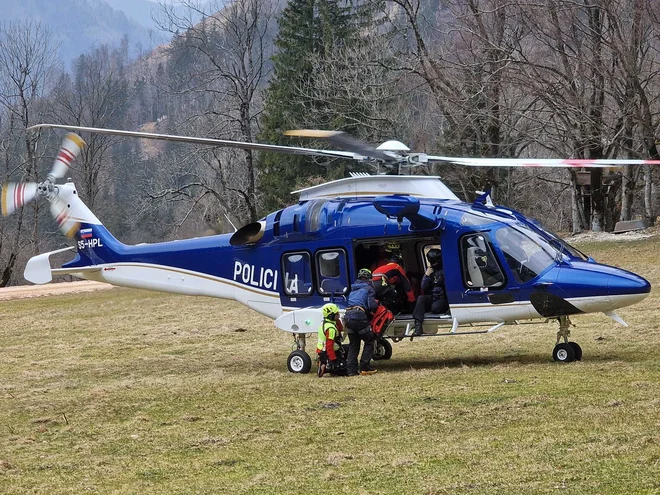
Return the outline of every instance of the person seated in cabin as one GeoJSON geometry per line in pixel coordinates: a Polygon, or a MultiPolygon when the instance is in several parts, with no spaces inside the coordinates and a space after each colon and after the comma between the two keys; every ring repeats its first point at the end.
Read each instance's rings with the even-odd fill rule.
{"type": "Polygon", "coordinates": [[[475,252],[475,261],[481,273],[483,280],[483,286],[488,287],[495,287],[501,285],[503,281],[503,276],[494,258],[487,253],[484,249],[478,248],[475,252]]]}
{"type": "Polygon", "coordinates": [[[338,306],[333,303],[329,303],[322,306],[323,321],[318,330],[317,350],[318,368],[317,376],[322,377],[326,372],[338,375],[344,375],[346,371],[341,344],[343,340],[343,326],[340,317],[340,311],[338,306]]]}
{"type": "Polygon", "coordinates": [[[434,314],[442,314],[447,312],[449,308],[446,292],[441,250],[436,248],[431,248],[426,255],[429,265],[421,282],[421,286],[423,294],[418,297],[413,312],[413,316],[415,323],[415,328],[413,336],[418,336],[423,334],[423,322],[425,318],[425,314],[429,311],[434,314]]]}
{"type": "Polygon", "coordinates": [[[411,312],[416,299],[412,286],[405,272],[403,258],[398,252],[390,253],[389,262],[373,270],[374,284],[377,290],[377,297],[385,307],[395,313],[399,313],[404,311],[411,312]]]}
{"type": "Polygon", "coordinates": [[[374,349],[374,334],[370,326],[371,318],[379,305],[372,282],[372,272],[368,269],[364,268],[359,270],[356,282],[351,285],[351,289],[348,299],[348,305],[344,317],[344,322],[349,340],[349,344],[346,367],[348,376],[367,375],[377,372],[370,365],[374,349]],[[358,357],[362,341],[364,345],[360,358],[358,371],[358,357]]]}

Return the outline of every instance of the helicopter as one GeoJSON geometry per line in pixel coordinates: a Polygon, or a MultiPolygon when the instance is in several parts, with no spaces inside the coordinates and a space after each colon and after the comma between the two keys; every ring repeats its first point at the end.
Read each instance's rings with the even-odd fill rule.
{"type": "MultiPolygon", "coordinates": [[[[322,320],[321,306],[331,301],[345,311],[351,283],[359,269],[372,265],[384,244],[395,244],[411,281],[419,281],[427,268],[426,252],[441,249],[449,310],[444,314],[426,313],[423,334],[414,339],[493,332],[505,325],[521,325],[556,320],[559,327],[551,357],[562,364],[582,359],[582,348],[570,339],[571,317],[588,313],[603,313],[621,325],[628,326],[614,311],[645,299],[652,289],[647,279],[623,269],[600,264],[539,224],[513,209],[495,205],[485,193],[473,203],[462,202],[437,176],[360,174],[292,192],[298,201],[228,234],[129,246],[116,239],[79,197],[73,181],[60,184],[85,142],[74,132],[67,133],[50,172],[42,183],[8,183],[2,187],[2,213],[6,216],[35,198],[45,198],[61,231],[73,239],[75,245],[33,256],[27,263],[23,277],[36,285],[50,282],[54,276],[65,275],[127,287],[234,300],[273,320],[276,327],[293,335],[292,351],[287,358],[287,369],[294,373],[309,373],[313,362],[306,350],[308,334],[315,334],[322,320]],[[50,256],[69,251],[76,256],[59,267],[51,267],[50,256]]],[[[328,150],[111,129],[41,123],[27,130],[49,128],[255,150],[366,160],[391,168],[437,162],[467,166],[608,167],[629,164],[660,164],[652,160],[616,160],[461,158],[413,153],[399,141],[388,141],[376,148],[339,131],[295,130],[287,135],[322,138],[343,150],[328,150]]],[[[375,344],[374,360],[391,359],[394,343],[412,337],[413,315],[404,311],[397,313],[375,344]]]]}

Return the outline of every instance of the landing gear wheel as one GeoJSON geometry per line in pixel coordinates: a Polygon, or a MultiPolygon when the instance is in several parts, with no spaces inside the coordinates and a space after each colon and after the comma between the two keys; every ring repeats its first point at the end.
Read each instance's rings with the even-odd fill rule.
{"type": "Polygon", "coordinates": [[[573,360],[580,361],[582,357],[582,350],[580,346],[575,342],[568,342],[569,345],[573,348],[575,356],[573,360]]]}
{"type": "Polygon", "coordinates": [[[392,346],[390,342],[386,340],[382,339],[376,343],[374,353],[372,359],[376,361],[381,360],[389,360],[392,355],[392,346]]]}
{"type": "Polygon", "coordinates": [[[561,343],[556,345],[553,351],[553,357],[554,361],[566,363],[572,362],[575,358],[575,351],[573,347],[568,343],[561,343]]]}
{"type": "Polygon", "coordinates": [[[287,362],[287,366],[289,371],[293,373],[301,373],[305,374],[310,372],[312,364],[312,361],[310,357],[306,352],[299,350],[295,350],[288,355],[287,362]]]}

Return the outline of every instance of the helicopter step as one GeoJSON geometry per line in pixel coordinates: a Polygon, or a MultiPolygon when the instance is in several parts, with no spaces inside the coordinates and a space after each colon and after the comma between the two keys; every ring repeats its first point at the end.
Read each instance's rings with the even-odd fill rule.
{"type": "MultiPolygon", "coordinates": [[[[459,321],[448,313],[442,314],[426,313],[424,318],[423,331],[421,335],[413,336],[415,320],[411,314],[399,314],[384,333],[384,338],[390,338],[397,341],[407,337],[458,335],[490,333],[496,330],[506,323],[499,322],[487,329],[483,330],[458,331],[459,325],[459,321]],[[440,330],[444,328],[449,330],[445,332],[440,330]]],[[[476,326],[469,323],[470,329],[476,326]]]]}

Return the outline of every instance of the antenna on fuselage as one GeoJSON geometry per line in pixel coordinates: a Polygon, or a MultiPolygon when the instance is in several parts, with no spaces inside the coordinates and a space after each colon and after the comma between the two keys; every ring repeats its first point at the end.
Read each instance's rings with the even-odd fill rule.
{"type": "Polygon", "coordinates": [[[225,213],[223,213],[226,219],[234,230],[234,232],[237,232],[238,229],[237,228],[230,219],[228,215],[225,213]]]}

